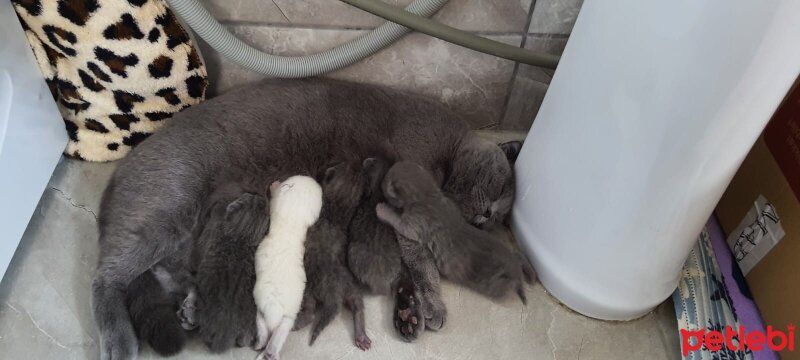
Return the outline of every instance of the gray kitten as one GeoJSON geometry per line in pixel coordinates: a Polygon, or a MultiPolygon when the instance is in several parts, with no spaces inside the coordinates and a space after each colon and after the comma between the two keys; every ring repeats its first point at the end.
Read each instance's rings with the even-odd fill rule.
{"type": "Polygon", "coordinates": [[[375,159],[369,169],[365,169],[368,178],[363,200],[356,210],[351,222],[348,236],[349,240],[347,252],[348,267],[357,280],[370,292],[380,294],[388,294],[392,285],[399,279],[402,269],[402,264],[400,250],[396,240],[394,230],[379,221],[375,213],[375,206],[384,201],[381,185],[384,176],[390,165],[387,161],[380,159],[375,159]]]}
{"type": "Polygon", "coordinates": [[[269,226],[268,208],[266,199],[262,196],[235,189],[220,189],[212,195],[210,213],[202,233],[198,239],[194,253],[196,264],[195,282],[197,291],[196,305],[192,303],[191,292],[183,304],[184,313],[196,307],[193,320],[190,313],[185,315],[184,321],[199,327],[199,335],[210,351],[217,353],[224,351],[234,346],[253,346],[256,338],[256,307],[252,294],[255,281],[255,268],[254,255],[256,247],[266,234],[269,226]]]}
{"type": "Polygon", "coordinates": [[[265,197],[246,192],[240,183],[229,183],[221,186],[211,195],[203,209],[194,248],[182,250],[180,257],[174,256],[163,260],[132,282],[128,291],[128,302],[132,320],[140,338],[147,341],[155,351],[164,356],[174,355],[183,348],[186,338],[185,330],[193,330],[199,326],[200,337],[210,350],[216,353],[224,351],[234,346],[251,346],[255,335],[255,304],[252,297],[252,290],[255,278],[254,269],[254,255],[255,247],[265,234],[269,224],[265,197]]]}
{"type": "MultiPolygon", "coordinates": [[[[442,193],[432,175],[420,166],[410,162],[397,162],[387,173],[383,182],[383,191],[389,205],[382,203],[375,208],[379,219],[393,227],[397,234],[404,260],[409,267],[412,279],[422,294],[423,309],[431,309],[433,316],[425,316],[423,321],[434,321],[434,329],[443,327],[446,310],[442,302],[439,284],[439,274],[450,280],[493,298],[497,298],[515,290],[525,303],[523,280],[532,283],[535,275],[528,262],[507,244],[476,228],[464,220],[462,211],[457,204],[442,193]]],[[[399,329],[404,333],[412,330],[406,325],[407,329],[399,329]]],[[[423,320],[411,317],[410,322],[423,320]]]]}
{"type": "MultiPolygon", "coordinates": [[[[469,133],[467,124],[444,105],[431,99],[385,88],[327,79],[268,80],[235,90],[178,113],[158,132],[142,142],[121,162],[104,194],[99,219],[100,256],[93,284],[92,302],[94,318],[99,330],[101,359],[131,359],[138,353],[138,341],[126,304],[127,290],[132,281],[160,262],[192,247],[200,223],[203,205],[213,190],[222,183],[249,178],[260,179],[259,189],[287,174],[313,175],[324,171],[331,160],[352,155],[354,159],[363,159],[376,154],[386,154],[393,158],[409,160],[445,174],[445,190],[460,203],[464,216],[490,215],[484,223],[501,221],[507,213],[514,187],[501,185],[512,182],[510,167],[500,147],[478,139],[469,133]],[[489,174],[486,169],[503,170],[489,174]],[[481,162],[481,167],[469,166],[481,162]]],[[[141,141],[139,134],[133,133],[130,141],[141,141]]]]}
{"type": "MultiPolygon", "coordinates": [[[[419,287],[415,286],[408,269],[402,261],[401,252],[394,229],[380,221],[377,216],[375,209],[378,204],[385,201],[381,187],[385,175],[391,164],[383,159],[376,159],[367,171],[368,183],[363,200],[352,219],[350,226],[347,260],[350,271],[363,287],[368,291],[379,294],[393,294],[395,298],[394,325],[405,341],[415,340],[421,330],[425,328],[425,317],[431,319],[436,316],[431,305],[423,309],[422,303],[423,295],[418,291],[419,287]]],[[[428,323],[433,329],[435,320],[428,323]]]]}
{"type": "Polygon", "coordinates": [[[167,270],[164,265],[168,262],[163,262],[147,271],[133,281],[128,288],[128,297],[126,301],[130,316],[138,337],[149,344],[154,351],[163,356],[171,356],[180,352],[183,348],[188,336],[182,327],[176,314],[179,302],[187,296],[187,291],[190,278],[175,279],[172,274],[182,274],[188,277],[189,273],[182,267],[177,267],[172,270],[167,270]]]}
{"type": "MultiPolygon", "coordinates": [[[[302,306],[294,325],[294,330],[300,329],[314,321],[309,345],[313,344],[317,337],[336,315],[342,302],[353,314],[355,341],[357,347],[363,350],[368,350],[372,344],[365,331],[364,307],[361,291],[355,279],[347,267],[346,260],[348,226],[363,195],[366,182],[361,163],[346,162],[327,169],[322,182],[323,192],[323,206],[320,218],[308,231],[304,261],[307,280],[302,306]]],[[[370,158],[363,161],[363,167],[369,169],[375,160],[370,158]]]]}
{"type": "MultiPolygon", "coordinates": [[[[403,258],[406,264],[401,261],[401,246],[405,241],[398,242],[394,230],[378,220],[375,211],[376,204],[386,201],[380,186],[389,165],[385,160],[371,174],[371,185],[351,224],[348,264],[355,277],[372,292],[385,293],[391,288],[395,298],[394,326],[406,341],[415,340],[423,329],[439,330],[444,324],[447,312],[438,290],[438,271],[432,267],[425,269],[412,264],[431,264],[418,258],[425,257],[427,253],[418,251],[413,243],[403,248],[403,258]],[[415,284],[415,280],[427,279],[428,284],[415,284]]],[[[437,184],[441,184],[444,177],[449,176],[450,180],[445,183],[445,189],[449,189],[451,194],[467,193],[461,197],[466,204],[484,203],[496,193],[497,200],[485,205],[488,210],[481,213],[472,206],[464,206],[460,208],[462,215],[474,225],[488,229],[505,219],[510,209],[513,198],[514,181],[511,167],[521,146],[521,142],[511,142],[498,145],[503,151],[492,151],[496,146],[485,143],[476,137],[470,135],[465,137],[459,151],[462,158],[474,158],[476,163],[456,161],[451,165],[460,169],[443,169],[450,173],[470,172],[483,174],[472,181],[483,181],[482,185],[470,190],[458,191],[459,186],[466,186],[469,179],[442,174],[440,169],[433,173],[437,184]]]]}

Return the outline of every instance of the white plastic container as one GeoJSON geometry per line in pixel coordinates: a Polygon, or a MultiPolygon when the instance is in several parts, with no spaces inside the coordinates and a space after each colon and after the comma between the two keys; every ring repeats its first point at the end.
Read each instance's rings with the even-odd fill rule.
{"type": "Polygon", "coordinates": [[[41,196],[66,145],[67,137],[63,121],[38,67],[10,1],[0,1],[0,278],[2,278],[41,196]]]}
{"type": "Polygon", "coordinates": [[[585,2],[560,64],[516,164],[518,182],[512,229],[532,260],[544,286],[564,304],[590,317],[612,320],[628,320],[645,314],[675,291],[681,267],[702,228],[741,162],[800,72],[800,0],[683,0],[667,1],[612,0],[585,2]]]}

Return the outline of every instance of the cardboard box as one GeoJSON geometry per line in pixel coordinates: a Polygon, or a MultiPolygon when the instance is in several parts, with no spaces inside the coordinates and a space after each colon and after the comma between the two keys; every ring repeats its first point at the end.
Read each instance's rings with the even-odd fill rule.
{"type": "MultiPolygon", "coordinates": [[[[788,324],[800,325],[800,87],[796,84],[784,101],[744,162],[717,206],[716,213],[724,231],[729,235],[729,244],[738,236],[740,245],[751,246],[754,239],[769,241],[783,235],[771,249],[754,266],[746,278],[766,325],[785,329],[788,324]]],[[[800,348],[792,352],[786,350],[781,353],[782,359],[800,359],[800,348]]],[[[749,249],[742,250],[740,246],[739,251],[746,253],[749,249]]]]}

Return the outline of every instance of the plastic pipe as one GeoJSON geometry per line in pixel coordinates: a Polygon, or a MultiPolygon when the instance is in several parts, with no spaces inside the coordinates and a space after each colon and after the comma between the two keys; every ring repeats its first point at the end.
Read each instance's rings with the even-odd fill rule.
{"type": "Polygon", "coordinates": [[[414,30],[467,48],[522,63],[537,66],[555,69],[560,57],[556,55],[536,52],[509,45],[470,34],[461,30],[447,26],[429,19],[407,12],[377,0],[339,0],[388,20],[405,26],[414,30]]]}
{"type": "MultiPolygon", "coordinates": [[[[368,33],[354,40],[332,49],[316,54],[296,57],[271,55],[256,49],[240,41],[223,26],[196,0],[167,0],[171,8],[205,41],[219,53],[244,67],[272,77],[289,78],[300,78],[318,75],[344,68],[369,56],[392,43],[410,31],[408,28],[392,23],[385,23],[368,33]]],[[[407,11],[422,16],[431,16],[447,3],[447,0],[416,0],[407,7],[407,11]]]]}

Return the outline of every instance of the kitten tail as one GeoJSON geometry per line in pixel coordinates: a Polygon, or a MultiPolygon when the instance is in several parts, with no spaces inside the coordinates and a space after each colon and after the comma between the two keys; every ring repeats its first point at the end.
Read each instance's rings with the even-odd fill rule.
{"type": "Polygon", "coordinates": [[[537,277],[536,273],[532,266],[528,260],[521,252],[516,252],[519,258],[521,263],[523,275],[525,280],[529,285],[533,285],[536,281],[537,277]]]}
{"type": "Polygon", "coordinates": [[[525,293],[524,288],[521,284],[517,289],[517,293],[523,304],[523,305],[527,305],[527,299],[525,293]]]}
{"type": "Polygon", "coordinates": [[[328,326],[338,312],[338,306],[336,302],[327,301],[321,304],[322,305],[319,311],[319,313],[314,324],[311,336],[309,343],[309,346],[313,345],[316,339],[324,328],[328,326]]]}

